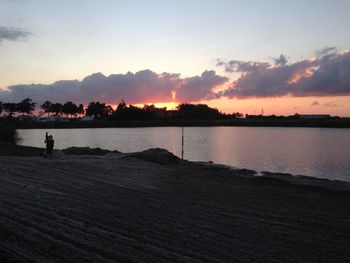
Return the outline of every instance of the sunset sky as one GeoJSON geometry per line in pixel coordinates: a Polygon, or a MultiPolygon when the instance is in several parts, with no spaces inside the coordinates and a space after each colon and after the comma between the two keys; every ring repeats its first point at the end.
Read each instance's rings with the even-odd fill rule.
{"type": "Polygon", "coordinates": [[[243,1],[225,0],[205,1],[201,0],[138,0],[121,1],[115,0],[0,0],[0,101],[19,101],[28,97],[39,103],[48,99],[54,102],[63,102],[71,100],[77,103],[87,103],[94,100],[115,104],[124,98],[127,103],[137,104],[150,103],[172,106],[180,102],[206,103],[228,113],[237,111],[250,114],[260,114],[263,107],[265,114],[324,113],[350,117],[350,0],[296,0],[292,1],[270,0],[243,1]]]}

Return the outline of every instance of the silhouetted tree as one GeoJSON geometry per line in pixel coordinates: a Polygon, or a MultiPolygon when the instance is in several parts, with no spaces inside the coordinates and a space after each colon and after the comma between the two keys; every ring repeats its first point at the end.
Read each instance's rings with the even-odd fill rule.
{"type": "Polygon", "coordinates": [[[159,118],[165,116],[166,116],[166,107],[161,108],[157,108],[154,104],[150,105],[145,104],[142,109],[142,110],[146,111],[148,116],[151,118],[159,118]]]}
{"type": "Polygon", "coordinates": [[[109,105],[104,104],[106,103],[101,103],[97,101],[98,102],[90,102],[88,106],[85,111],[87,116],[92,116],[95,118],[93,119],[98,119],[107,118],[111,116],[113,112],[113,108],[109,105]]]}
{"type": "Polygon", "coordinates": [[[150,105],[145,104],[142,109],[146,111],[155,111],[156,109],[155,105],[152,104],[150,105]]]}
{"type": "Polygon", "coordinates": [[[231,114],[224,114],[224,117],[229,118],[243,118],[243,114],[239,112],[235,112],[231,114]]]}
{"type": "Polygon", "coordinates": [[[22,115],[27,114],[28,116],[32,114],[32,113],[35,109],[36,103],[32,102],[32,100],[28,98],[27,98],[18,103],[18,112],[22,113],[22,115]]]}
{"type": "Polygon", "coordinates": [[[70,114],[71,118],[74,114],[76,116],[78,112],[78,106],[72,102],[70,101],[69,101],[65,103],[62,108],[62,112],[68,117],[70,114]]]}
{"type": "Polygon", "coordinates": [[[207,119],[218,118],[223,116],[219,111],[218,109],[209,107],[208,105],[204,104],[196,104],[182,103],[184,104],[180,104],[176,107],[179,112],[179,116],[183,118],[194,118],[192,119],[200,118],[207,119]]]}
{"type": "Polygon", "coordinates": [[[59,103],[55,103],[53,104],[52,104],[51,108],[51,112],[55,114],[55,115],[59,115],[62,114],[63,106],[63,105],[59,103]]]}
{"type": "Polygon", "coordinates": [[[120,111],[123,110],[127,108],[127,106],[123,99],[122,100],[118,105],[116,111],[120,111]]]}
{"type": "Polygon", "coordinates": [[[84,115],[85,112],[83,104],[79,104],[77,112],[77,114],[82,115],[84,115]]]}
{"type": "Polygon", "coordinates": [[[52,107],[53,103],[49,101],[45,101],[41,106],[40,104],[41,109],[43,109],[44,113],[48,114],[48,116],[51,112],[52,114],[52,107]]]}
{"type": "Polygon", "coordinates": [[[116,111],[114,118],[120,120],[136,120],[149,119],[147,115],[147,112],[143,110],[142,109],[132,105],[128,105],[130,106],[126,108],[118,111],[116,111]]]}
{"type": "Polygon", "coordinates": [[[149,105],[145,104],[142,108],[131,105],[127,106],[123,99],[118,105],[116,109],[113,113],[112,119],[117,120],[144,120],[155,119],[157,118],[166,116],[166,108],[158,108],[154,105],[149,105]]]}
{"type": "Polygon", "coordinates": [[[87,116],[92,116],[96,119],[97,119],[99,115],[98,110],[97,108],[100,106],[95,105],[98,103],[99,105],[99,102],[95,103],[97,102],[90,102],[88,105],[88,106],[85,111],[87,116]]]}
{"type": "Polygon", "coordinates": [[[110,117],[112,115],[114,111],[111,105],[106,105],[104,109],[103,114],[102,116],[105,117],[110,117]]]}
{"type": "Polygon", "coordinates": [[[3,110],[7,113],[7,117],[8,119],[12,119],[14,114],[18,111],[18,103],[3,103],[2,108],[3,106],[3,110]]]}
{"type": "Polygon", "coordinates": [[[162,109],[157,108],[153,105],[145,105],[141,108],[131,105],[127,106],[129,107],[117,107],[117,108],[113,115],[113,119],[118,120],[142,120],[153,119],[157,118],[159,113],[162,109]]]}
{"type": "Polygon", "coordinates": [[[237,112],[232,114],[237,118],[243,118],[243,113],[237,112]]]}

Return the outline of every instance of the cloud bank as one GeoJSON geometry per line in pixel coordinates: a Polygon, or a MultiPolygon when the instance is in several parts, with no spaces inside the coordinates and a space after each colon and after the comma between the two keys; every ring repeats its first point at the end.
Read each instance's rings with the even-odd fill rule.
{"type": "Polygon", "coordinates": [[[47,85],[38,84],[9,86],[7,90],[0,92],[0,101],[18,101],[28,97],[39,103],[48,100],[56,102],[64,102],[70,100],[82,103],[86,103],[97,100],[113,104],[118,102],[123,98],[129,103],[137,104],[144,103],[195,101],[199,101],[205,99],[211,99],[215,97],[214,88],[229,80],[225,77],[218,76],[214,71],[205,71],[201,75],[187,78],[181,78],[180,74],[176,74],[166,73],[158,74],[150,70],[145,70],[134,73],[116,74],[106,76],[101,73],[95,73],[86,77],[82,81],[74,80],[63,80],[47,85]]]}
{"type": "Polygon", "coordinates": [[[0,45],[4,40],[13,41],[14,41],[28,37],[31,33],[22,29],[17,28],[13,28],[0,26],[0,45]]]}
{"type": "Polygon", "coordinates": [[[284,56],[276,59],[274,66],[268,63],[258,62],[245,62],[239,61],[221,62],[217,65],[225,68],[226,72],[238,72],[242,75],[228,87],[221,95],[231,98],[270,97],[293,96],[297,97],[316,96],[337,96],[350,95],[350,52],[335,53],[337,52],[330,53],[335,48],[328,48],[319,52],[319,57],[312,59],[299,61],[294,63],[288,64],[284,56]]]}
{"type": "Polygon", "coordinates": [[[134,73],[129,72],[125,74],[114,74],[106,76],[101,73],[94,73],[81,80],[62,80],[46,85],[41,84],[19,85],[13,85],[4,90],[0,90],[0,101],[12,102],[19,101],[28,97],[39,103],[49,100],[55,102],[63,102],[71,100],[77,103],[87,103],[91,101],[100,101],[113,104],[117,103],[123,98],[129,103],[135,104],[165,102],[198,102],[204,100],[209,100],[222,97],[243,99],[248,98],[292,96],[296,97],[321,96],[350,96],[350,52],[336,52],[334,48],[326,48],[318,52],[315,58],[289,63],[283,54],[273,60],[273,65],[267,62],[231,60],[227,62],[218,61],[217,66],[223,68],[228,75],[232,73],[241,75],[233,81],[225,76],[220,76],[214,70],[204,71],[201,75],[184,78],[179,74],[165,73],[158,74],[150,70],[145,70],[134,73]]]}
{"type": "Polygon", "coordinates": [[[206,71],[201,74],[201,76],[197,76],[184,79],[180,86],[176,91],[176,97],[177,101],[182,102],[188,102],[204,100],[209,100],[214,99],[218,96],[215,91],[215,87],[220,86],[227,82],[229,78],[217,75],[215,71],[211,70],[212,71],[206,71]]]}

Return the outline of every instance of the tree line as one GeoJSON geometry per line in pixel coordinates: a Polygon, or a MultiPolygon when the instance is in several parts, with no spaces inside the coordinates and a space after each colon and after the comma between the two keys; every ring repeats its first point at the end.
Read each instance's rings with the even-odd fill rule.
{"type": "MultiPolygon", "coordinates": [[[[143,120],[163,118],[209,119],[232,118],[240,118],[244,115],[240,113],[227,114],[221,113],[217,108],[212,108],[205,104],[198,104],[182,103],[177,106],[175,110],[168,110],[165,108],[159,108],[154,105],[145,105],[142,107],[128,105],[122,100],[114,110],[110,105],[97,101],[90,102],[85,109],[83,104],[75,104],[72,100],[62,104],[49,101],[45,101],[40,107],[39,115],[56,116],[65,116],[71,119],[76,119],[77,117],[90,116],[97,120],[143,120]]],[[[30,117],[35,110],[37,103],[33,102],[30,98],[27,98],[18,103],[4,103],[0,102],[0,116],[3,112],[3,117],[7,119],[13,119],[17,115],[30,117]]]]}
{"type": "Polygon", "coordinates": [[[22,115],[31,115],[32,113],[35,109],[36,103],[34,103],[31,99],[27,98],[18,103],[4,103],[0,102],[0,114],[4,113],[3,112],[7,113],[7,115],[6,117],[10,119],[17,113],[21,114],[22,115]]]}

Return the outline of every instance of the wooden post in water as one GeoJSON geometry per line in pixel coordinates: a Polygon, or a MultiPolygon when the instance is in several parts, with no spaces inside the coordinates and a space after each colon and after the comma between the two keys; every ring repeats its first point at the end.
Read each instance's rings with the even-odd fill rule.
{"type": "Polygon", "coordinates": [[[183,160],[184,152],[184,127],[182,127],[182,149],[181,156],[183,160]]]}

